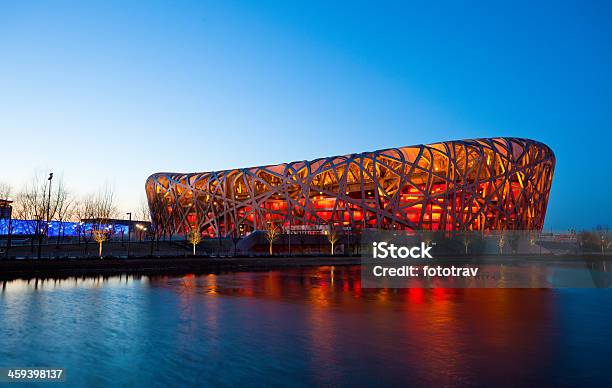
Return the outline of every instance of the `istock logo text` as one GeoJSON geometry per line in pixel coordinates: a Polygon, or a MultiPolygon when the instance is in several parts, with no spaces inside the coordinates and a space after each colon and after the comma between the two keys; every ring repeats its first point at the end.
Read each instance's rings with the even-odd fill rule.
{"type": "Polygon", "coordinates": [[[432,247],[425,244],[425,242],[421,242],[420,246],[407,247],[405,246],[396,246],[392,243],[390,244],[386,242],[373,242],[373,258],[399,258],[403,259],[408,258],[433,258],[429,252],[432,247]]]}

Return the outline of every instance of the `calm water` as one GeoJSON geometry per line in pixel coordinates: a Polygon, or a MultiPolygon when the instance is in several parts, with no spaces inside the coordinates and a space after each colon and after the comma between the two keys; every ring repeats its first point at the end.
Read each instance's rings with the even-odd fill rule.
{"type": "Polygon", "coordinates": [[[5,282],[0,293],[0,367],[23,366],[66,367],[68,383],[91,386],[110,385],[164,386],[168,384],[194,385],[198,382],[216,385],[377,385],[385,384],[506,385],[546,383],[611,385],[612,381],[612,291],[599,289],[571,290],[453,289],[361,290],[358,267],[324,267],[312,269],[167,278],[127,277],[5,282]]]}

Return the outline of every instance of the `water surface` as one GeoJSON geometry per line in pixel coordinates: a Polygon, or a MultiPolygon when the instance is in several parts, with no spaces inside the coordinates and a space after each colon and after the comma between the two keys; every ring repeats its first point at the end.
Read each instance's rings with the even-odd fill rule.
{"type": "Polygon", "coordinates": [[[273,385],[278,386],[424,384],[446,385],[589,384],[608,385],[612,384],[612,291],[599,289],[415,289],[381,290],[361,289],[359,267],[324,267],[307,269],[179,277],[123,277],[3,282],[0,294],[0,367],[43,366],[67,368],[67,382],[80,385],[126,385],[149,386],[213,384],[217,386],[250,385],[273,385]]]}

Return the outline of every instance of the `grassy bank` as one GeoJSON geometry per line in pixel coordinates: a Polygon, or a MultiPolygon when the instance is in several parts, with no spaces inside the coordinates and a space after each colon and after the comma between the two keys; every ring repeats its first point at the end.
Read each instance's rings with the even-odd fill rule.
{"type": "MultiPolygon", "coordinates": [[[[147,257],[114,258],[110,257],[102,259],[89,257],[45,259],[0,259],[0,280],[23,278],[51,278],[77,276],[106,276],[122,274],[161,275],[178,275],[192,273],[200,274],[226,272],[251,271],[260,271],[280,269],[335,265],[333,266],[361,265],[360,256],[308,256],[238,257],[170,256],[151,256],[147,257]]],[[[435,264],[459,262],[482,263],[513,264],[538,263],[589,266],[598,265],[597,269],[612,260],[612,256],[596,254],[570,255],[511,255],[470,257],[460,256],[445,256],[436,258],[435,264]]],[[[603,267],[599,269],[608,272],[607,268],[603,267]]],[[[398,264],[391,259],[390,264],[398,264]]]]}
{"type": "Polygon", "coordinates": [[[274,257],[252,258],[221,258],[199,257],[180,257],[113,259],[44,259],[0,260],[0,279],[64,277],[71,276],[91,276],[125,274],[161,275],[173,275],[189,273],[207,273],[241,271],[264,270],[329,265],[357,265],[361,262],[359,257],[333,257],[274,257]]]}

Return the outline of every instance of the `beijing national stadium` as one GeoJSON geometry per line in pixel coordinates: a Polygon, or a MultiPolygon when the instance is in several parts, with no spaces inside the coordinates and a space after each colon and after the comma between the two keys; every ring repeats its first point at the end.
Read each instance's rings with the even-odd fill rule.
{"type": "Polygon", "coordinates": [[[452,141],[395,148],[272,165],[208,172],[152,174],[146,181],[146,193],[154,224],[165,227],[170,234],[184,234],[195,228],[210,236],[243,236],[273,224],[286,231],[317,231],[331,226],[350,229],[415,230],[449,231],[460,230],[542,230],[555,164],[554,152],[547,146],[534,140],[505,137],[452,141]]]}

